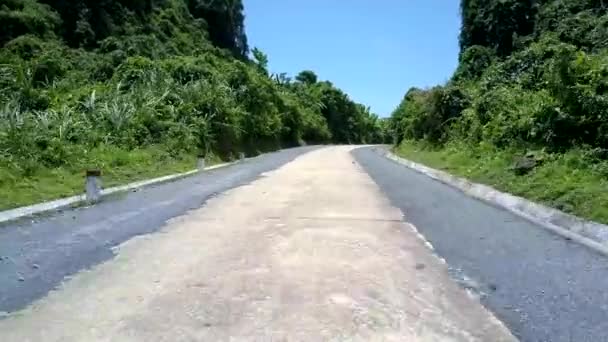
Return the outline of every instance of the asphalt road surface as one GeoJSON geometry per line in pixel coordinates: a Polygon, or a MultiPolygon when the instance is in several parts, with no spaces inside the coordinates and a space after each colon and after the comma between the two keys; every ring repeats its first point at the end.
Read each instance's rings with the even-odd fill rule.
{"type": "Polygon", "coordinates": [[[221,192],[250,182],[259,177],[261,173],[274,169],[315,148],[305,147],[271,153],[228,167],[214,170],[174,182],[168,183],[121,195],[92,207],[55,213],[0,226],[0,312],[12,312],[43,296],[62,282],[64,278],[113,257],[113,248],[135,236],[157,232],[168,219],[185,214],[189,210],[199,208],[210,198],[221,192]]]}
{"type": "Polygon", "coordinates": [[[374,180],[394,205],[402,210],[406,220],[414,224],[434,247],[438,255],[447,260],[452,278],[479,295],[483,304],[508,326],[514,335],[523,341],[587,342],[608,341],[608,259],[582,246],[546,231],[511,213],[491,206],[471,198],[456,190],[383,157],[380,150],[367,148],[354,151],[356,159],[374,180]]]}
{"type": "Polygon", "coordinates": [[[509,213],[477,201],[382,157],[378,148],[336,147],[289,149],[178,181],[134,192],[91,207],[50,214],[0,227],[0,311],[7,312],[0,321],[0,341],[384,341],[553,341],[605,341],[608,328],[608,260],[580,246],[553,235],[509,213]]]}
{"type": "MultiPolygon", "coordinates": [[[[514,341],[513,337],[500,321],[450,278],[447,267],[428,247],[412,227],[403,221],[401,211],[393,206],[350,154],[352,146],[317,148],[245,185],[231,189],[164,223],[158,232],[134,237],[114,248],[114,257],[85,271],[74,273],[70,279],[23,310],[11,314],[0,321],[0,341],[234,341],[312,341],[335,340],[386,341],[514,341]]],[[[144,218],[173,204],[157,204],[178,199],[203,190],[193,184],[176,192],[174,183],[170,193],[154,196],[145,205],[140,198],[131,214],[121,214],[122,220],[105,221],[117,215],[121,202],[107,202],[105,216],[85,229],[78,228],[84,239],[99,238],[98,230],[127,231],[141,219],[150,230],[160,221],[144,218]]],[[[49,266],[42,263],[54,253],[47,251],[46,257],[39,260],[39,270],[49,266]]],[[[78,249],[71,248],[71,259],[79,259],[78,249]]],[[[282,161],[304,151],[289,151],[282,161]]],[[[25,286],[32,278],[16,282],[25,286]]],[[[24,248],[41,249],[35,243],[24,248]]]]}

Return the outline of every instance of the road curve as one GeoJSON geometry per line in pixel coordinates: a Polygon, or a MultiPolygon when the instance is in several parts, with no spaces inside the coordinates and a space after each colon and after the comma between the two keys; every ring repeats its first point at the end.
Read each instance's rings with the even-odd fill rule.
{"type": "Polygon", "coordinates": [[[483,304],[508,326],[514,335],[523,341],[580,342],[608,341],[608,259],[580,245],[553,234],[511,213],[471,198],[452,188],[385,158],[380,148],[364,148],[353,151],[355,158],[374,180],[394,205],[403,211],[407,220],[413,223],[434,247],[438,254],[447,260],[453,278],[480,296],[483,304]]]}
{"type": "Polygon", "coordinates": [[[253,341],[287,340],[308,341],[332,340],[367,341],[514,341],[513,336],[495,317],[450,278],[447,267],[435,256],[412,226],[404,222],[401,211],[394,207],[350,154],[352,147],[324,147],[308,153],[248,184],[228,191],[210,200],[203,206],[171,220],[157,233],[136,237],[117,247],[115,257],[87,271],[78,273],[60,287],[24,310],[12,314],[0,321],[0,341],[190,341],[242,340],[253,341]]]}

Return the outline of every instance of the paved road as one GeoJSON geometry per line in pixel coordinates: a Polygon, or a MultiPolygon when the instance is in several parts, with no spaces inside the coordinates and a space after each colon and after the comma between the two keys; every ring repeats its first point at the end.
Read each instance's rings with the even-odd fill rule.
{"type": "Polygon", "coordinates": [[[608,341],[608,259],[597,254],[579,245],[552,234],[510,213],[470,198],[458,191],[386,159],[372,149],[367,148],[354,151],[356,159],[386,194],[392,203],[404,212],[406,220],[413,223],[435,248],[438,254],[447,260],[452,276],[481,296],[483,304],[496,314],[521,341],[570,341],[583,342],[608,341]]]}
{"type": "MultiPolygon", "coordinates": [[[[135,237],[115,248],[115,257],[84,272],[79,272],[57,289],[27,308],[0,320],[0,341],[96,341],[214,341],[218,340],[293,341],[351,340],[360,341],[514,341],[513,337],[500,321],[450,278],[447,266],[436,257],[413,227],[402,220],[403,216],[350,154],[352,147],[327,147],[307,153],[256,180],[218,195],[201,206],[202,196],[182,206],[195,208],[168,221],[158,233],[135,237]]],[[[137,203],[136,218],[105,222],[120,214],[119,203],[107,204],[104,218],[100,213],[93,225],[109,231],[129,231],[142,219],[147,229],[139,229],[140,233],[153,231],[162,219],[148,219],[172,204],[158,204],[184,196],[182,192],[157,194],[146,203],[137,203]]],[[[206,192],[200,184],[191,183],[188,193],[206,192]]],[[[95,233],[99,228],[87,228],[82,234],[95,233]]],[[[79,251],[72,249],[72,259],[79,259],[79,251]]],[[[34,232],[36,225],[20,229],[34,232]]],[[[39,269],[47,268],[42,257],[39,269]]],[[[39,246],[27,245],[23,251],[39,246]]],[[[292,157],[300,152],[287,152],[292,157]]],[[[45,256],[52,259],[52,251],[45,256]]],[[[67,223],[62,217],[55,219],[67,223]]]]}
{"type": "Polygon", "coordinates": [[[266,154],[229,167],[202,173],[196,176],[130,193],[90,208],[83,208],[0,226],[0,308],[0,312],[11,312],[22,308],[32,301],[41,297],[56,286],[66,277],[115,256],[112,248],[135,236],[155,232],[169,219],[184,214],[189,210],[198,208],[216,194],[234,187],[251,182],[263,173],[274,169],[315,148],[305,147],[266,154]]]}

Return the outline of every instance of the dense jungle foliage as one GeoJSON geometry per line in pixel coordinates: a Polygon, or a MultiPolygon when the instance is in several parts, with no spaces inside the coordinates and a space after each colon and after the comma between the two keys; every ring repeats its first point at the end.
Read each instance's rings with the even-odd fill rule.
{"type": "Polygon", "coordinates": [[[64,188],[48,188],[49,196],[63,195],[81,188],[81,171],[87,167],[111,168],[115,176],[124,180],[140,176],[157,164],[166,165],[157,169],[168,173],[170,163],[189,160],[199,154],[227,159],[242,151],[249,154],[308,143],[372,143],[381,141],[383,122],[366,107],[356,103],[329,82],[319,80],[313,71],[304,71],[292,79],[283,74],[271,75],[267,69],[268,57],[257,48],[250,51],[244,29],[244,10],[241,0],[0,0],[0,190],[9,194],[0,207],[9,207],[36,200],[32,198],[15,199],[39,182],[66,184],[64,188]]]}
{"type": "MultiPolygon", "coordinates": [[[[539,178],[526,189],[515,191],[573,212],[608,221],[608,211],[589,213],[583,207],[595,200],[591,193],[599,195],[607,190],[608,168],[608,22],[607,3],[601,0],[461,0],[462,25],[460,39],[459,66],[447,84],[428,89],[410,89],[392,115],[391,126],[394,143],[405,141],[437,152],[467,153],[453,163],[467,164],[466,170],[487,168],[493,158],[502,160],[495,166],[506,170],[510,163],[527,155],[531,166],[552,165],[552,170],[539,170],[546,173],[547,185],[539,178]],[[578,180],[591,176],[589,184],[577,184],[578,180]],[[556,191],[546,194],[545,185],[556,191]],[[601,191],[586,191],[595,187],[601,191]]],[[[523,174],[519,180],[496,170],[486,170],[483,179],[511,191],[524,181],[523,174]]],[[[448,153],[441,158],[451,158],[448,153]]]]}

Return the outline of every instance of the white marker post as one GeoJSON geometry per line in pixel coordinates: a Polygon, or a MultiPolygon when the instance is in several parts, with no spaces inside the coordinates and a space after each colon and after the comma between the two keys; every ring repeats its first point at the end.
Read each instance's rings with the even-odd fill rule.
{"type": "Polygon", "coordinates": [[[100,200],[101,194],[101,170],[86,170],[86,181],[85,185],[86,201],[90,204],[96,203],[100,200]]]}
{"type": "Polygon", "coordinates": [[[197,168],[199,171],[203,171],[205,168],[206,167],[205,156],[201,155],[199,155],[197,161],[197,168]]]}
{"type": "Polygon", "coordinates": [[[243,152],[239,152],[239,159],[240,161],[244,161],[245,157],[245,153],[243,152]]]}

